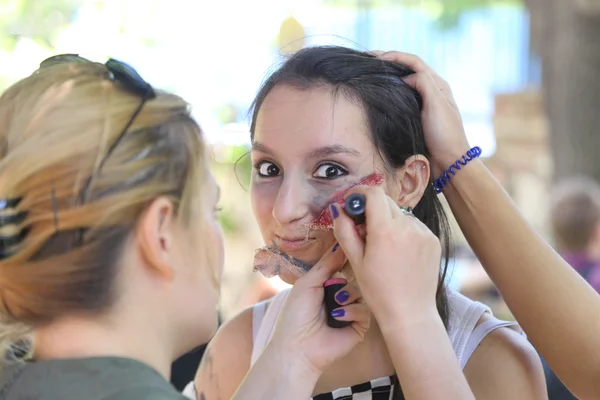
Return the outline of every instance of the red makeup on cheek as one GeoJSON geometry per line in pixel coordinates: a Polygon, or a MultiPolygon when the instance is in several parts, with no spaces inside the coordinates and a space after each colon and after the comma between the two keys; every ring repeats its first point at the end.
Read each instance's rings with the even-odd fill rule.
{"type": "MultiPolygon", "coordinates": [[[[352,188],[359,185],[370,186],[380,186],[383,182],[383,175],[378,173],[374,173],[363,178],[358,182],[353,184],[347,188],[341,190],[337,192],[331,197],[330,204],[334,203],[343,206],[345,194],[352,188]]],[[[321,213],[310,225],[310,230],[330,230],[333,226],[333,220],[328,205],[321,213]]]]}

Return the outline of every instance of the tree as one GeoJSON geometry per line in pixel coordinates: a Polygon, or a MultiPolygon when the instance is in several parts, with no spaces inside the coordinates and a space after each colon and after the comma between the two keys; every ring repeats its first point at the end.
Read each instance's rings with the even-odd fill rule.
{"type": "Polygon", "coordinates": [[[531,37],[534,48],[541,57],[542,65],[542,87],[545,106],[550,125],[550,140],[555,165],[554,174],[557,179],[577,174],[587,175],[600,181],[600,158],[596,153],[600,147],[600,0],[524,0],[531,14],[531,37]]]}

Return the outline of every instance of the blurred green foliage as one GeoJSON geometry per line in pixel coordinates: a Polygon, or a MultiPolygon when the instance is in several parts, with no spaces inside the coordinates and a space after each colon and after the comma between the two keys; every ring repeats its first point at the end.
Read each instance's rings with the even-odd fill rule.
{"type": "Polygon", "coordinates": [[[218,221],[225,235],[230,235],[236,233],[239,229],[239,222],[235,216],[233,209],[224,206],[217,214],[218,221]]]}
{"type": "Polygon", "coordinates": [[[61,29],[73,20],[79,7],[83,4],[85,0],[0,0],[0,49],[8,51],[12,50],[20,37],[28,37],[45,46],[52,47],[55,40],[61,29]]]}
{"type": "Polygon", "coordinates": [[[451,29],[457,26],[460,21],[461,16],[465,13],[497,6],[504,6],[519,7],[523,5],[521,0],[323,0],[325,4],[336,6],[367,8],[394,5],[414,8],[418,8],[434,17],[441,29],[451,29]]]}

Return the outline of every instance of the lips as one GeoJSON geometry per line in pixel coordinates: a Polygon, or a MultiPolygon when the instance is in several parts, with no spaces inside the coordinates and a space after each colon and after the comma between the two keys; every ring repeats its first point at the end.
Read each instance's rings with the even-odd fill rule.
{"type": "Polygon", "coordinates": [[[289,237],[281,236],[277,235],[276,237],[280,248],[285,252],[289,252],[300,249],[311,243],[315,239],[304,237],[289,237]]]}

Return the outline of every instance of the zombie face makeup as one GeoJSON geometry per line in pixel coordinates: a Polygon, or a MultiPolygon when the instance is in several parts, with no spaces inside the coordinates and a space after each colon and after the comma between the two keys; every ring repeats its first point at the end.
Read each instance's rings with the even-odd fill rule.
{"type": "Polygon", "coordinates": [[[327,249],[334,245],[335,239],[331,230],[331,218],[327,206],[332,202],[341,201],[349,188],[358,184],[379,185],[383,184],[384,163],[372,144],[362,108],[342,95],[334,96],[328,88],[301,90],[285,85],[275,87],[268,95],[261,107],[257,119],[251,156],[254,167],[251,185],[251,194],[253,209],[262,235],[267,247],[258,251],[255,258],[255,267],[267,276],[277,274],[286,282],[292,283],[320,259],[327,249]]]}

